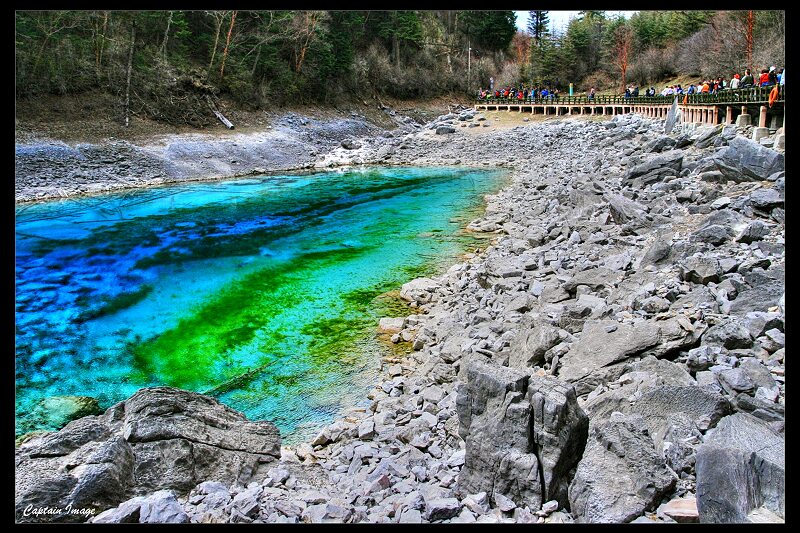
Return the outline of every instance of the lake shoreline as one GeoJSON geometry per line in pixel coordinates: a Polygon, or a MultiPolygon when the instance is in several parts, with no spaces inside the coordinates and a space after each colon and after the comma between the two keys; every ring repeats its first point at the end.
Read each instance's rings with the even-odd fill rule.
{"type": "MultiPolygon", "coordinates": [[[[400,290],[415,312],[393,326],[399,342],[409,343],[412,353],[388,367],[369,397],[370,407],[353,410],[308,442],[284,448],[264,476],[160,493],[141,491],[139,498],[104,512],[96,521],[123,522],[130,509],[169,503],[175,521],[198,522],[540,523],[589,522],[706,522],[783,521],[783,483],[725,490],[718,480],[744,469],[752,479],[783,480],[785,257],[783,152],[748,140],[750,131],[733,127],[692,127],[664,136],[663,122],[627,115],[604,121],[573,118],[518,123],[502,130],[491,125],[505,114],[467,111],[442,116],[420,129],[391,137],[369,137],[331,149],[317,165],[365,164],[466,165],[477,163],[511,169],[511,182],[488,200],[484,214],[467,228],[497,237],[489,247],[437,277],[412,280],[400,290]],[[759,490],[758,502],[728,502],[731,493],[759,490]],[[769,449],[751,449],[741,434],[769,444],[769,449]],[[754,452],[765,467],[754,472],[746,459],[754,452]]],[[[34,438],[16,452],[26,458],[45,443],[34,438]]]]}

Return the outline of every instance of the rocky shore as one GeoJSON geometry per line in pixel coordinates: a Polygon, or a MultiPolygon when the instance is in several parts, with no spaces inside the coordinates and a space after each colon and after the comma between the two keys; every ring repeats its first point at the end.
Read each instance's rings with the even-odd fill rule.
{"type": "MultiPolygon", "coordinates": [[[[354,409],[306,444],[280,448],[280,437],[269,422],[254,422],[204,396],[168,388],[145,389],[103,414],[77,419],[58,432],[34,436],[16,448],[16,499],[17,521],[84,521],[87,515],[25,515],[25,507],[91,508],[93,522],[354,522],[393,523],[782,522],[785,515],[784,382],[785,244],[783,151],[771,149],[772,136],[755,143],[734,126],[698,127],[663,135],[663,122],[626,114],[607,120],[550,120],[526,123],[500,131],[480,114],[465,109],[421,126],[398,118],[398,130],[332,136],[323,149],[297,161],[314,168],[353,164],[506,166],[513,175],[509,186],[488,199],[487,212],[468,229],[497,234],[492,245],[433,279],[414,279],[400,290],[414,314],[375,325],[398,343],[410,343],[410,355],[388,366],[366,409],[354,409]]],[[[43,161],[36,155],[21,161],[17,147],[17,201],[50,195],[53,177],[30,177],[43,161]]],[[[150,175],[124,185],[153,183],[150,175]]],[[[130,168],[146,169],[135,155],[130,168]]]]}

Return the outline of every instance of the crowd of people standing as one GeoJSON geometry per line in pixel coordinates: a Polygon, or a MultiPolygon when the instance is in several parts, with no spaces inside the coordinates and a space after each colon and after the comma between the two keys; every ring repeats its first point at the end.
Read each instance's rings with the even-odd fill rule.
{"type": "MultiPolygon", "coordinates": [[[[754,76],[749,68],[745,68],[743,76],[736,72],[729,81],[722,77],[701,80],[684,88],[679,84],[666,86],[658,95],[662,96],[704,94],[717,94],[721,91],[740,88],[777,86],[778,91],[782,92],[785,85],[785,73],[783,67],[779,70],[773,66],[768,69],[762,68],[758,76],[754,76]]],[[[548,86],[538,86],[528,87],[523,84],[518,87],[508,86],[501,88],[494,89],[494,79],[492,78],[488,89],[480,88],[478,92],[478,100],[501,99],[508,99],[521,101],[530,100],[546,99],[559,100],[559,89],[548,86]]],[[[652,86],[642,92],[637,85],[632,84],[625,88],[624,98],[653,97],[657,95],[656,89],[652,86]]],[[[596,88],[591,87],[586,93],[588,100],[595,100],[596,88]]]]}

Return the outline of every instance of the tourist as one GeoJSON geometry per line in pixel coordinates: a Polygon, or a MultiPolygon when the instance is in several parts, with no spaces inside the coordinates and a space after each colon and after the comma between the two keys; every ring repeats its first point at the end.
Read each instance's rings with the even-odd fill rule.
{"type": "Polygon", "coordinates": [[[696,93],[696,87],[694,83],[690,83],[690,84],[686,91],[686,94],[691,95],[696,93]]]}
{"type": "Polygon", "coordinates": [[[765,67],[763,70],[762,68],[759,78],[758,85],[763,87],[769,85],[769,72],[765,67]]]}
{"type": "Polygon", "coordinates": [[[753,86],[755,82],[753,77],[749,68],[748,68],[746,69],[745,70],[745,74],[741,81],[740,85],[742,88],[749,87],[753,86]]]}
{"type": "Polygon", "coordinates": [[[679,94],[679,95],[684,93],[684,91],[681,85],[679,84],[678,84],[675,89],[675,94],[679,94]]]}
{"type": "Polygon", "coordinates": [[[708,94],[710,91],[710,86],[707,80],[703,80],[699,92],[702,94],[708,94]]]}
{"type": "Polygon", "coordinates": [[[559,94],[560,92],[558,88],[555,88],[553,91],[553,98],[557,101],[559,97],[559,94]]]}
{"type": "Polygon", "coordinates": [[[540,94],[541,98],[548,98],[549,94],[548,90],[546,88],[542,88],[540,94]]]}
{"type": "Polygon", "coordinates": [[[635,85],[633,91],[632,95],[635,99],[636,98],[639,96],[639,89],[638,85],[635,85]]]}
{"type": "Polygon", "coordinates": [[[771,66],[768,75],[769,85],[776,85],[778,82],[776,70],[776,69],[775,65],[771,66]]]}
{"type": "Polygon", "coordinates": [[[649,92],[648,96],[653,97],[655,96],[656,92],[655,88],[652,85],[649,90],[649,92]]]}
{"type": "Polygon", "coordinates": [[[588,96],[588,98],[590,101],[594,101],[596,90],[595,92],[595,87],[592,86],[589,91],[588,96]]]}
{"type": "Polygon", "coordinates": [[[737,73],[735,73],[732,78],[729,85],[731,89],[737,89],[739,88],[740,80],[740,75],[737,73]]]}

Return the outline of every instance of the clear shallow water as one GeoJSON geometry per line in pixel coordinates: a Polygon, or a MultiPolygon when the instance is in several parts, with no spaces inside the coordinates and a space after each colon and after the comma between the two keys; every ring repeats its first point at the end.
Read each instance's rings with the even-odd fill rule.
{"type": "Polygon", "coordinates": [[[451,263],[474,240],[460,231],[481,209],[484,195],[501,187],[503,172],[465,169],[375,168],[356,171],[258,177],[211,183],[198,183],[78,199],[24,205],[16,209],[16,433],[49,428],[37,405],[48,396],[75,395],[96,397],[104,409],[146,386],[168,385],[211,394],[254,419],[273,420],[288,443],[309,436],[345,408],[358,404],[374,383],[386,346],[375,338],[378,317],[409,314],[383,295],[415,277],[433,273],[451,263]]]}

